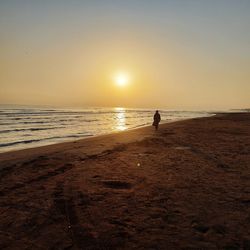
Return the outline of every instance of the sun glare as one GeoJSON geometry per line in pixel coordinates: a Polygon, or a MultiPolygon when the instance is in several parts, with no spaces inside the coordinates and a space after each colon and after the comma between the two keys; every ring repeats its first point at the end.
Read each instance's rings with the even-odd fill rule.
{"type": "Polygon", "coordinates": [[[115,84],[120,87],[123,87],[127,85],[129,81],[129,78],[127,74],[123,73],[120,73],[116,75],[114,79],[115,80],[115,84]]]}

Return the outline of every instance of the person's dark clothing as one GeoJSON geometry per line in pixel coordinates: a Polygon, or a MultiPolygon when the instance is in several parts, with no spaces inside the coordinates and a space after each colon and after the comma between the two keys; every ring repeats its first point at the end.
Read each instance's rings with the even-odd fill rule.
{"type": "Polygon", "coordinates": [[[161,117],[158,111],[156,111],[154,115],[154,119],[153,126],[155,126],[156,131],[157,130],[160,122],[161,121],[161,117]]]}

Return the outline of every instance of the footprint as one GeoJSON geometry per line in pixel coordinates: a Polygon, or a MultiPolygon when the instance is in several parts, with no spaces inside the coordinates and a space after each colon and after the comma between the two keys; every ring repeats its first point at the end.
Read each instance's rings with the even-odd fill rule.
{"type": "Polygon", "coordinates": [[[218,234],[225,234],[226,233],[226,229],[225,226],[218,224],[214,225],[213,224],[212,229],[213,231],[218,234]]]}
{"type": "Polygon", "coordinates": [[[202,224],[196,221],[193,221],[192,225],[193,229],[194,229],[199,232],[205,234],[209,229],[209,227],[202,224]]]}
{"type": "Polygon", "coordinates": [[[103,183],[106,187],[114,189],[129,189],[133,186],[130,183],[118,180],[105,180],[107,181],[103,181],[103,183]]]}

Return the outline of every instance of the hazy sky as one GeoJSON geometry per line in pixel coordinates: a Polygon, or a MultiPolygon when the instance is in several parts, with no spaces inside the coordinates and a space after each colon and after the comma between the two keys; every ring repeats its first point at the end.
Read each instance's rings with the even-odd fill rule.
{"type": "Polygon", "coordinates": [[[24,1],[20,0],[0,0],[0,103],[77,106],[107,106],[199,109],[250,108],[250,0],[245,0],[106,0],[45,0],[41,1],[37,0],[24,1]],[[129,76],[129,84],[121,88],[115,85],[113,78],[120,70],[129,76]]]}

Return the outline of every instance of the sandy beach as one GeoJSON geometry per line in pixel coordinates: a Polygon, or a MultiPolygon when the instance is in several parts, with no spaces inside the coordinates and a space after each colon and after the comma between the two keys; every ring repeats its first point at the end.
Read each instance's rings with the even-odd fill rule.
{"type": "Polygon", "coordinates": [[[219,114],[213,117],[193,119],[160,125],[159,131],[154,131],[153,127],[147,127],[60,144],[0,154],[0,196],[0,214],[1,218],[0,231],[0,249],[7,249],[209,249],[250,249],[250,113],[235,113],[233,114],[219,114]]]}

